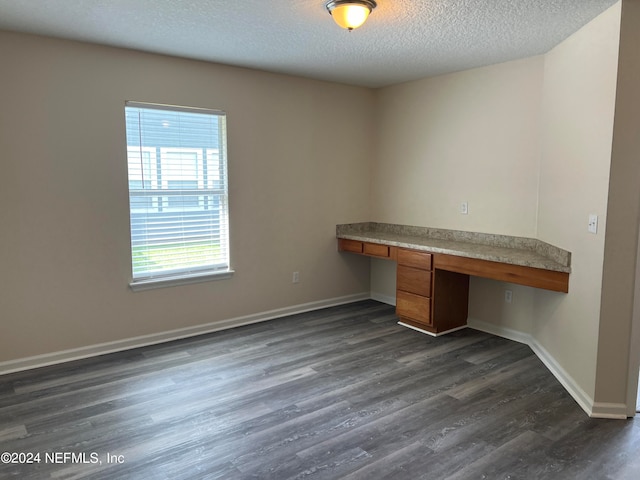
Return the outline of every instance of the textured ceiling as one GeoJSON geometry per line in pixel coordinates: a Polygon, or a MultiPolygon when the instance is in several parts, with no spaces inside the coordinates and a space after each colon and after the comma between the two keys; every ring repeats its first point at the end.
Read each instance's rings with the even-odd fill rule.
{"type": "Polygon", "coordinates": [[[0,29],[59,37],[216,62],[357,85],[379,87],[434,75],[545,53],[613,4],[617,0],[378,0],[378,5],[364,26],[352,32],[340,29],[331,19],[324,6],[327,0],[0,0],[0,29]]]}

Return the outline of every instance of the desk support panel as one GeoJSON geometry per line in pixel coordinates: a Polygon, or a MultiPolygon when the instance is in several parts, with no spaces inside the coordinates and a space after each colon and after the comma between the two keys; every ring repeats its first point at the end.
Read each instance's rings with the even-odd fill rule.
{"type": "Polygon", "coordinates": [[[438,269],[492,279],[565,293],[568,293],[569,274],[555,271],[483,260],[437,253],[434,257],[434,267],[438,269]]]}

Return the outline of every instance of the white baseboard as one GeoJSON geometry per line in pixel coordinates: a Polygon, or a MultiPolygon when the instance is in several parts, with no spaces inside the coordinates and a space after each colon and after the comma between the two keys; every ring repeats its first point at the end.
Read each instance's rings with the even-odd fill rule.
{"type": "Polygon", "coordinates": [[[575,381],[554,358],[533,336],[511,329],[475,319],[469,318],[467,324],[471,328],[482,331],[511,340],[528,345],[549,370],[563,386],[578,404],[590,417],[597,418],[623,419],[627,418],[627,406],[624,404],[616,404],[595,402],[575,381]]]}
{"type": "Polygon", "coordinates": [[[584,411],[591,417],[597,417],[593,409],[594,401],[575,381],[543,346],[532,337],[530,336],[531,340],[528,344],[539,358],[573,398],[584,411]]]}
{"type": "Polygon", "coordinates": [[[291,306],[211,323],[178,329],[83,347],[2,362],[0,362],[0,375],[36,368],[62,363],[135,348],[167,342],[227,329],[320,309],[370,299],[370,292],[362,293],[291,306]]]}
{"type": "Polygon", "coordinates": [[[504,338],[529,345],[532,338],[531,335],[520,332],[520,331],[497,325],[486,322],[469,317],[467,320],[467,326],[474,329],[481,331],[504,338]]]}
{"type": "Polygon", "coordinates": [[[389,305],[396,306],[396,300],[395,296],[390,296],[375,292],[371,292],[370,297],[372,299],[389,305]]]}
{"type": "MultiPolygon", "coordinates": [[[[395,306],[395,298],[371,292],[362,293],[291,306],[211,323],[125,339],[19,359],[0,362],[0,375],[72,361],[125,350],[147,346],[190,337],[265,321],[290,315],[371,299],[395,306]]],[[[626,404],[595,402],[531,335],[475,319],[469,318],[467,323],[468,327],[528,345],[580,406],[591,417],[598,418],[621,419],[627,418],[627,408],[626,404]]]]}
{"type": "Polygon", "coordinates": [[[622,419],[628,418],[628,408],[626,404],[616,403],[594,402],[591,416],[595,418],[622,419]]]}

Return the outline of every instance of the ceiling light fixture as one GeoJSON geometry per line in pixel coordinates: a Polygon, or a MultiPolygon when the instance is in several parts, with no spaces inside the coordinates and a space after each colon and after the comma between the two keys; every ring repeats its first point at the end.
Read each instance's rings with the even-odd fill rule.
{"type": "Polygon", "coordinates": [[[367,19],[372,10],[377,6],[376,2],[372,0],[333,0],[326,3],[326,8],[336,23],[341,27],[350,31],[361,26],[367,19]]]}

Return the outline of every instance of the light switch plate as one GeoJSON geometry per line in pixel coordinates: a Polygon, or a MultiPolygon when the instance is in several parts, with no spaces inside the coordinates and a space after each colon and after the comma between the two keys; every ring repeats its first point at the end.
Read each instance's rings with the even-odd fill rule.
{"type": "Polygon", "coordinates": [[[588,232],[590,233],[597,234],[598,220],[598,216],[594,214],[590,214],[589,217],[588,228],[588,232]]]}

